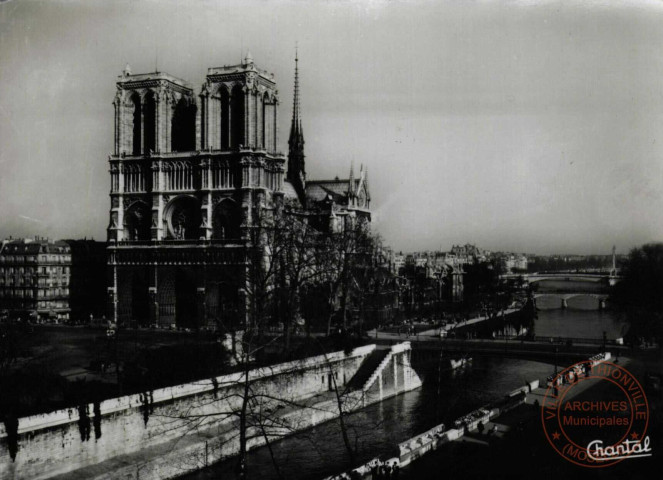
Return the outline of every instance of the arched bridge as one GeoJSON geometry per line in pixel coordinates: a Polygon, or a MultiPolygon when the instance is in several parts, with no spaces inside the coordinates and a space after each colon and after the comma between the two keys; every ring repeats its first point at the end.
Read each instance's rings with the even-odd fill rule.
{"type": "Polygon", "coordinates": [[[537,307],[546,309],[549,308],[567,308],[592,309],[604,309],[609,295],[600,293],[577,292],[565,293],[544,292],[542,293],[535,293],[533,296],[537,307]]]}
{"type": "Polygon", "coordinates": [[[522,278],[529,283],[533,283],[545,280],[581,281],[596,283],[604,282],[606,283],[613,279],[619,280],[621,277],[615,274],[603,273],[576,273],[572,272],[546,273],[537,273],[509,274],[500,275],[502,279],[515,279],[522,278]]]}

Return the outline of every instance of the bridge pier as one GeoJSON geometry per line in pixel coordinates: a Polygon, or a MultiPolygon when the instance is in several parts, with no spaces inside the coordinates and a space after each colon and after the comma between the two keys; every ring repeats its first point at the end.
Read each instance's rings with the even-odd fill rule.
{"type": "Polygon", "coordinates": [[[568,308],[567,300],[566,298],[562,298],[561,301],[561,308],[564,309],[568,308]]]}

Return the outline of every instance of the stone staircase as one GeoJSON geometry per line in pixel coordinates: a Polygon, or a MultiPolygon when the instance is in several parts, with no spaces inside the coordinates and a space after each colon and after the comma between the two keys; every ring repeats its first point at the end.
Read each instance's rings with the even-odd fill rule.
{"type": "Polygon", "coordinates": [[[386,351],[386,354],[382,360],[377,367],[364,384],[362,390],[367,393],[373,385],[381,374],[384,369],[390,362],[393,356],[393,351],[391,349],[386,351]]]}
{"type": "Polygon", "coordinates": [[[390,353],[390,349],[384,349],[376,348],[364,361],[356,373],[347,384],[345,391],[362,390],[371,377],[377,377],[376,370],[378,373],[381,369],[379,367],[390,353]]]}

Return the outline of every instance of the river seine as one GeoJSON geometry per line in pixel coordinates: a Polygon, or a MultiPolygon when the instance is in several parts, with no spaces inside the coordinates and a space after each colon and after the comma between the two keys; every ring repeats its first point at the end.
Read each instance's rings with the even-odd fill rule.
{"type": "Polygon", "coordinates": [[[535,323],[535,335],[542,337],[559,337],[600,339],[605,330],[608,339],[622,338],[627,330],[625,322],[621,321],[615,313],[608,308],[604,310],[599,310],[599,301],[594,295],[606,294],[606,287],[598,283],[578,281],[552,280],[538,281],[537,294],[538,317],[535,323]],[[561,309],[561,299],[559,295],[572,295],[577,294],[567,301],[569,308],[561,309]]]}

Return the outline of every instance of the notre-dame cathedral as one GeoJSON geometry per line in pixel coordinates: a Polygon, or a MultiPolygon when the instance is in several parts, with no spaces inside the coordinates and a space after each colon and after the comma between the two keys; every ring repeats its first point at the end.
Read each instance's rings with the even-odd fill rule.
{"type": "Polygon", "coordinates": [[[199,94],[195,93],[189,83],[165,73],[132,74],[128,66],[118,79],[115,101],[114,152],[110,157],[111,193],[110,223],[108,227],[109,307],[113,319],[119,323],[185,328],[213,327],[220,322],[226,325],[242,325],[246,317],[246,292],[240,286],[247,273],[250,249],[254,247],[251,233],[265,213],[286,205],[288,211],[296,211],[322,232],[342,228],[345,221],[357,219],[370,222],[370,197],[365,169],[361,169],[356,179],[351,167],[349,178],[311,181],[306,178],[303,129],[301,120],[298,63],[295,59],[294,100],[286,171],[286,158],[278,149],[278,116],[279,97],[274,75],[256,67],[248,53],[242,64],[209,69],[199,94]]]}

